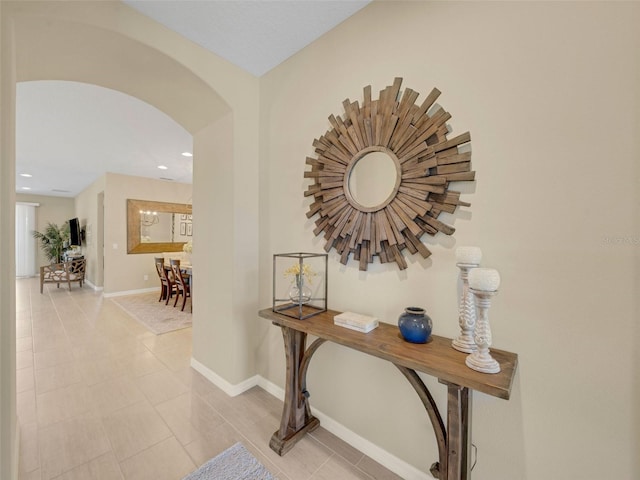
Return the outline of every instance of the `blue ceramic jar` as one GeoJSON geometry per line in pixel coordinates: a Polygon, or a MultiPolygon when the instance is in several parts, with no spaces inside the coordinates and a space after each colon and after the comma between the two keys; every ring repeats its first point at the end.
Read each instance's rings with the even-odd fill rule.
{"type": "Polygon", "coordinates": [[[407,307],[404,312],[399,317],[398,324],[402,337],[407,341],[413,343],[425,343],[428,341],[432,331],[432,319],[426,314],[424,309],[419,307],[407,307]]]}

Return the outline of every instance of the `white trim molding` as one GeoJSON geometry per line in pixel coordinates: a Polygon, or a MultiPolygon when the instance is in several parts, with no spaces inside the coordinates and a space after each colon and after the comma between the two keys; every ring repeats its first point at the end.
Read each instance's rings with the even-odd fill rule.
{"type": "MultiPolygon", "coordinates": [[[[159,292],[159,287],[151,287],[151,288],[123,291],[113,292],[107,293],[103,293],[103,296],[106,298],[138,294],[154,292],[159,292]]],[[[101,288],[103,287],[98,287],[101,288]]]]}
{"type": "MultiPolygon", "coordinates": [[[[406,480],[434,480],[430,474],[422,471],[397,457],[349,429],[329,416],[312,407],[313,415],[320,420],[321,425],[327,430],[396,474],[406,480]]],[[[258,386],[278,399],[283,400],[285,392],[282,388],[259,375],[253,376],[238,384],[233,385],[192,357],[191,366],[211,382],[230,396],[234,397],[254,387],[258,386]]]]}
{"type": "MultiPolygon", "coordinates": [[[[85,279],[84,283],[94,290],[95,291],[102,291],[104,287],[99,287],[95,285],[91,282],[89,280],[85,279]]],[[[111,296],[116,296],[114,295],[113,295],[111,296]]],[[[106,294],[105,296],[107,296],[106,294]]]]}
{"type": "Polygon", "coordinates": [[[249,378],[238,384],[232,384],[192,357],[191,360],[191,367],[201,374],[216,386],[225,392],[229,396],[234,397],[250,389],[259,384],[257,375],[249,378]]]}

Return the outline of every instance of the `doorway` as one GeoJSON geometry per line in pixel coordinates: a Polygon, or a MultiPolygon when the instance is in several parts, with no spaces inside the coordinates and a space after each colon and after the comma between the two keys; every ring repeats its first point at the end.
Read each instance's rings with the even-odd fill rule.
{"type": "Polygon", "coordinates": [[[104,191],[98,193],[97,198],[97,222],[95,235],[96,241],[97,262],[96,275],[96,287],[104,287],[104,210],[104,191]]]}
{"type": "Polygon", "coordinates": [[[33,236],[36,226],[36,208],[40,205],[36,203],[29,203],[17,202],[15,216],[15,249],[16,277],[29,277],[37,275],[36,266],[36,240],[33,236]]]}

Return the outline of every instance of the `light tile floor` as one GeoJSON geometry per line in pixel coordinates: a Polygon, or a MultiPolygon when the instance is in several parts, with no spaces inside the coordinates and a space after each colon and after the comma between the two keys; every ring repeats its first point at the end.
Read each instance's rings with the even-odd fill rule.
{"type": "Polygon", "coordinates": [[[45,293],[40,295],[38,279],[17,279],[17,401],[21,432],[19,480],[178,480],[239,440],[280,480],[320,480],[383,479],[396,480],[400,478],[321,427],[306,437],[282,458],[268,447],[270,436],[278,427],[283,403],[258,387],[231,398],[191,368],[191,327],[156,337],[112,302],[88,288],[45,286],[45,293]]]}

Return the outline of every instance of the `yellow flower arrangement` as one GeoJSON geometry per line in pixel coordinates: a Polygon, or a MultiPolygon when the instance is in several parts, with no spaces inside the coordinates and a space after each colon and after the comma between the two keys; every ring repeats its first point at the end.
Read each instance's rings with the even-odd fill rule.
{"type": "Polygon", "coordinates": [[[291,276],[300,276],[301,272],[304,277],[309,283],[312,283],[312,279],[316,274],[308,264],[302,264],[302,272],[299,263],[295,263],[288,268],[284,272],[284,277],[291,276]]]}

